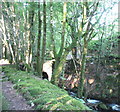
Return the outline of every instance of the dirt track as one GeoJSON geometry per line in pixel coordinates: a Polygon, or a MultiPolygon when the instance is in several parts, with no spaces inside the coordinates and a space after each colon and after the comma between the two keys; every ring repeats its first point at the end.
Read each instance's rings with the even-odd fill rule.
{"type": "MultiPolygon", "coordinates": [[[[13,84],[9,81],[3,81],[2,84],[2,93],[6,99],[9,103],[9,107],[7,108],[10,110],[33,110],[31,106],[30,108],[30,105],[28,105],[26,100],[21,96],[23,95],[21,95],[13,88],[13,84]]],[[[4,75],[4,73],[0,73],[1,77],[5,76],[4,75]]]]}

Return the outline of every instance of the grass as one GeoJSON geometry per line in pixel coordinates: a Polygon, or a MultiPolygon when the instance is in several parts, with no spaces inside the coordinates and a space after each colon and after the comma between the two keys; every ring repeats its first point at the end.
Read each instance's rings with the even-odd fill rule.
{"type": "Polygon", "coordinates": [[[3,95],[4,94],[0,94],[0,99],[2,106],[1,104],[1,109],[4,110],[8,110],[9,108],[9,103],[3,95]]]}
{"type": "MultiPolygon", "coordinates": [[[[0,111],[4,110],[8,110],[8,107],[9,103],[6,99],[2,93],[2,80],[3,82],[1,75],[0,78],[0,111]]],[[[2,67],[0,65],[0,73],[2,71],[2,67]]]]}
{"type": "Polygon", "coordinates": [[[36,110],[91,110],[81,102],[75,99],[68,95],[68,94],[65,90],[61,89],[58,87],[52,84],[48,81],[47,80],[43,80],[35,79],[36,78],[32,77],[32,73],[28,73],[23,71],[18,71],[14,68],[11,68],[7,66],[8,67],[4,67],[4,69],[3,69],[5,73],[9,79],[10,80],[14,83],[14,88],[16,89],[21,93],[22,93],[24,97],[28,100],[30,104],[33,103],[36,110]]]}

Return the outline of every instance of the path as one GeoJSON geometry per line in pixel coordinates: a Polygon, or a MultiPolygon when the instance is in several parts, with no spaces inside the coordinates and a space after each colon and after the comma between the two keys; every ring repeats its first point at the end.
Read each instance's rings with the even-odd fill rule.
{"type": "MultiPolygon", "coordinates": [[[[3,82],[2,83],[2,93],[5,97],[9,103],[9,110],[33,110],[32,106],[31,108],[30,105],[28,105],[26,100],[21,96],[23,95],[21,95],[13,88],[13,84],[9,81],[5,81],[3,82]]],[[[0,73],[1,77],[2,77],[5,75],[2,73],[0,73]]]]}

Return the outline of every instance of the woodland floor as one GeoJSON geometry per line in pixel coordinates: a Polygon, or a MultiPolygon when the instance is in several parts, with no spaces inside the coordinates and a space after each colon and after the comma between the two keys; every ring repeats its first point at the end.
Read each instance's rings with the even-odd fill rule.
{"type": "MultiPolygon", "coordinates": [[[[21,94],[20,94],[13,88],[14,84],[13,84],[9,81],[6,80],[2,82],[2,94],[3,94],[5,98],[8,103],[8,108],[7,106],[8,110],[33,110],[32,106],[31,108],[30,105],[28,105],[26,100],[23,98],[21,94]]],[[[4,75],[3,73],[0,73],[1,77],[0,75],[1,78],[5,76],[4,75]]]]}

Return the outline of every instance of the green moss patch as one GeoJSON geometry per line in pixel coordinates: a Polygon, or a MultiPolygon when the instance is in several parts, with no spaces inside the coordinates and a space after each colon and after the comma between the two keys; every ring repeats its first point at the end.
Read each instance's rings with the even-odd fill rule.
{"type": "Polygon", "coordinates": [[[38,110],[91,110],[81,102],[75,99],[68,95],[68,94],[65,90],[61,89],[58,87],[52,84],[48,81],[47,80],[43,80],[35,79],[32,75],[32,73],[29,73],[21,71],[17,71],[16,69],[8,67],[4,67],[4,71],[7,76],[8,76],[9,80],[11,80],[14,84],[14,88],[18,90],[19,92],[23,94],[24,97],[28,100],[30,104],[32,103],[34,104],[34,108],[38,110]]]}
{"type": "Polygon", "coordinates": [[[4,110],[8,110],[9,108],[9,103],[5,97],[1,94],[0,95],[0,101],[2,101],[1,104],[2,102],[2,106],[1,105],[0,108],[1,106],[3,111],[4,110]]]}

